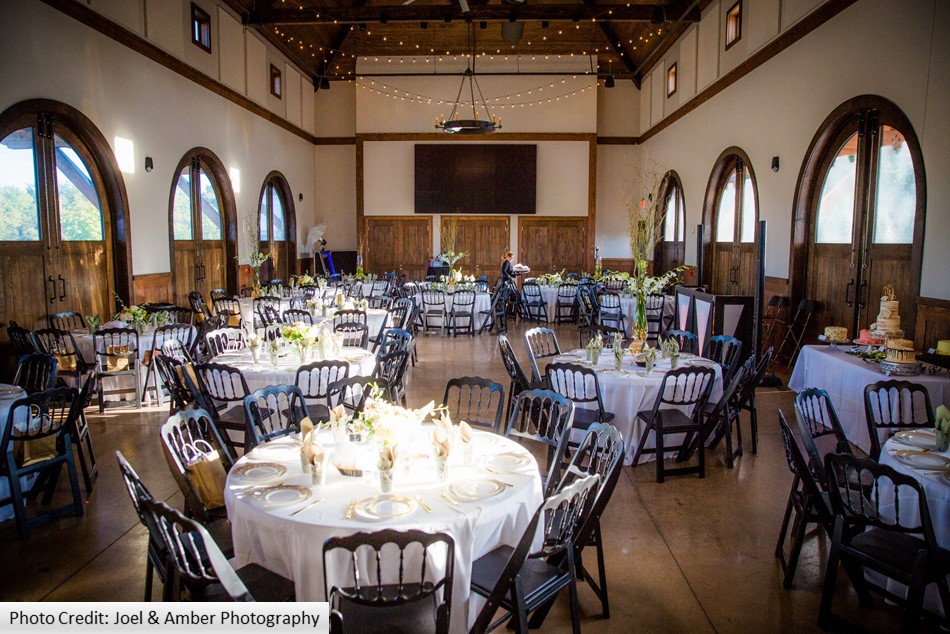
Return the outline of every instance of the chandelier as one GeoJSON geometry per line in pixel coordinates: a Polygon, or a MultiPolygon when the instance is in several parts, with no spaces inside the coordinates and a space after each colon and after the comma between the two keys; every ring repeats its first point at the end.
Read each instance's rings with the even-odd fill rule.
{"type": "Polygon", "coordinates": [[[448,118],[441,116],[436,119],[435,127],[447,133],[454,134],[488,134],[502,128],[501,117],[497,118],[491,113],[479,87],[475,71],[476,54],[474,24],[469,23],[469,39],[471,46],[471,52],[468,68],[463,73],[458,93],[452,110],[448,118]],[[461,100],[461,96],[466,85],[467,81],[471,108],[471,118],[462,118],[463,114],[459,110],[460,105],[465,109],[465,104],[461,100]],[[484,118],[479,118],[479,110],[484,110],[484,118]],[[478,94],[478,103],[475,98],[476,90],[478,94]]]}

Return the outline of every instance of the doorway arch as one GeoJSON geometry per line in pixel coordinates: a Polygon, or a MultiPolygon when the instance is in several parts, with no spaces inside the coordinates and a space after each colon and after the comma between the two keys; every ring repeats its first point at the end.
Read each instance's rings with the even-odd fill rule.
{"type": "Polygon", "coordinates": [[[265,177],[259,198],[258,221],[260,240],[260,249],[262,253],[269,253],[273,256],[262,266],[261,281],[269,281],[273,279],[282,279],[285,283],[289,281],[289,276],[295,274],[297,269],[296,224],[295,208],[292,191],[284,175],[278,171],[272,171],[265,177]],[[276,256],[276,266],[273,260],[276,256]]]}
{"type": "Polygon", "coordinates": [[[186,152],[177,165],[173,175],[169,200],[169,248],[175,304],[188,306],[188,293],[196,289],[208,298],[211,289],[224,288],[230,295],[237,292],[237,216],[235,199],[227,170],[218,157],[208,148],[197,147],[186,152]]]}
{"type": "Polygon", "coordinates": [[[793,238],[790,268],[790,291],[794,302],[805,297],[819,301],[822,317],[814,322],[846,326],[851,335],[875,321],[883,286],[892,284],[900,303],[901,327],[912,340],[916,323],[916,300],[919,293],[926,200],[926,178],[919,140],[907,116],[892,102],[877,95],[862,95],[841,103],[822,123],[808,147],[799,175],[793,205],[793,238]]]}

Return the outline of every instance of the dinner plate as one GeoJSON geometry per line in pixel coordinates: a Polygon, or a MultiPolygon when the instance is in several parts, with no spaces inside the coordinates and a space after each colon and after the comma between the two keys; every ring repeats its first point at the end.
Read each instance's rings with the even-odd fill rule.
{"type": "Polygon", "coordinates": [[[900,462],[913,468],[921,469],[944,470],[950,470],[950,459],[938,454],[924,451],[904,450],[899,450],[894,453],[896,459],[900,462]]]}
{"type": "Polygon", "coordinates": [[[925,449],[935,449],[936,443],[935,430],[908,430],[896,433],[894,436],[895,441],[901,444],[908,445],[925,449]]]}
{"type": "Polygon", "coordinates": [[[453,497],[462,501],[478,501],[498,494],[505,490],[505,486],[500,482],[493,479],[469,479],[451,483],[448,487],[448,491],[453,497]]]}
{"type": "Polygon", "coordinates": [[[235,467],[232,474],[237,478],[250,483],[263,483],[275,480],[286,474],[287,470],[286,466],[278,463],[266,462],[248,463],[235,467]]]}
{"type": "Polygon", "coordinates": [[[249,497],[256,503],[265,507],[277,507],[302,502],[308,499],[311,495],[311,491],[309,487],[298,485],[276,485],[256,490],[249,497]]]}
{"type": "Polygon", "coordinates": [[[418,505],[417,501],[409,497],[387,494],[369,497],[358,502],[354,509],[356,514],[366,519],[375,520],[391,519],[406,516],[415,511],[418,505]]]}
{"type": "Polygon", "coordinates": [[[694,366],[707,367],[714,367],[718,364],[714,361],[709,359],[702,358],[696,357],[698,358],[689,359],[685,361],[686,365],[694,366]]]}
{"type": "Polygon", "coordinates": [[[488,457],[486,461],[487,465],[491,468],[500,471],[513,471],[522,469],[531,465],[531,458],[521,453],[508,453],[496,454],[488,457]]]}
{"type": "Polygon", "coordinates": [[[254,456],[274,460],[289,460],[300,454],[300,443],[280,442],[269,442],[257,446],[253,451],[254,456]]]}
{"type": "Polygon", "coordinates": [[[473,442],[484,447],[492,447],[497,446],[502,442],[499,436],[493,433],[485,432],[476,432],[473,436],[473,442]]]}

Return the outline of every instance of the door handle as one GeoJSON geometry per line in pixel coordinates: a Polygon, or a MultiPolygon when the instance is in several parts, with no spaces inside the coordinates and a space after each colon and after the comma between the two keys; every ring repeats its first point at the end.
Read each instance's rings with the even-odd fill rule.
{"type": "Polygon", "coordinates": [[[869,288],[867,280],[861,281],[859,292],[860,298],[858,304],[860,308],[866,307],[867,300],[867,296],[869,293],[869,288]]]}
{"type": "Polygon", "coordinates": [[[855,281],[853,277],[846,286],[845,301],[848,307],[853,307],[854,301],[850,297],[850,290],[854,287],[855,281]]]}
{"type": "Polygon", "coordinates": [[[202,263],[200,266],[201,268],[201,279],[202,281],[206,279],[206,265],[202,263]]]}
{"type": "Polygon", "coordinates": [[[64,301],[66,297],[66,279],[60,274],[57,279],[61,282],[61,293],[59,297],[59,301],[64,301]]]}
{"type": "Polygon", "coordinates": [[[47,281],[51,286],[51,293],[48,299],[51,304],[55,302],[56,298],[56,294],[55,281],[51,274],[47,279],[47,281]]]}

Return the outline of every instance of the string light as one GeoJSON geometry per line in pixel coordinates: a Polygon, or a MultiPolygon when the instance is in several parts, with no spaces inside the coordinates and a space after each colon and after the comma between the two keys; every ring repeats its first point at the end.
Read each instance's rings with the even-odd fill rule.
{"type": "MultiPolygon", "coordinates": [[[[411,93],[380,82],[362,77],[358,77],[356,83],[358,87],[382,97],[419,104],[429,104],[446,105],[453,102],[425,95],[411,93]]],[[[596,84],[576,89],[554,97],[521,101],[511,101],[512,97],[520,98],[521,94],[499,96],[485,99],[486,102],[500,109],[541,105],[580,95],[596,88],[596,84]]],[[[471,101],[459,101],[460,106],[471,106],[471,101]]]]}

